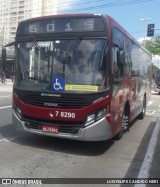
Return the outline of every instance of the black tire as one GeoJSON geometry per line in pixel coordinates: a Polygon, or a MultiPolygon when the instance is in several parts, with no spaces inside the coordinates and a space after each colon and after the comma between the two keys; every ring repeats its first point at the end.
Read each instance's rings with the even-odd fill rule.
{"type": "Polygon", "coordinates": [[[124,132],[124,130],[120,130],[114,137],[115,140],[119,140],[122,139],[124,132]]]}
{"type": "Polygon", "coordinates": [[[142,119],[140,120],[144,119],[145,114],[146,110],[146,98],[144,97],[143,101],[143,105],[142,112],[139,114],[138,119],[142,119]]]}

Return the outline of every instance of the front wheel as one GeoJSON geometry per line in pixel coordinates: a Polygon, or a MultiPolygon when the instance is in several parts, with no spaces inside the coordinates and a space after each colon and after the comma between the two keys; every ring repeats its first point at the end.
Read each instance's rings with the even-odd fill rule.
{"type": "Polygon", "coordinates": [[[122,139],[124,133],[129,127],[129,116],[130,118],[129,113],[125,113],[124,111],[122,119],[121,129],[116,135],[114,138],[117,140],[118,140],[122,139]]]}

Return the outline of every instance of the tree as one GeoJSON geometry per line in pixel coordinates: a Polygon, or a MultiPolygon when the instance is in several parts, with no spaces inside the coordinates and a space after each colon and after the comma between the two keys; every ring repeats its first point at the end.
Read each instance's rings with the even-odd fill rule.
{"type": "Polygon", "coordinates": [[[156,36],[151,38],[151,40],[147,40],[143,41],[142,45],[143,44],[144,44],[145,41],[145,48],[146,48],[154,55],[160,55],[160,35],[158,35],[156,36]]]}
{"type": "MultiPolygon", "coordinates": [[[[148,51],[154,55],[160,55],[160,35],[156,35],[158,36],[153,37],[149,40],[142,41],[144,42],[142,44],[144,45],[145,43],[145,48],[149,50],[148,51]]],[[[152,63],[152,75],[153,79],[155,79],[155,75],[159,68],[152,63]]]]}
{"type": "Polygon", "coordinates": [[[154,80],[155,78],[156,72],[160,69],[152,63],[152,76],[154,80]]]}

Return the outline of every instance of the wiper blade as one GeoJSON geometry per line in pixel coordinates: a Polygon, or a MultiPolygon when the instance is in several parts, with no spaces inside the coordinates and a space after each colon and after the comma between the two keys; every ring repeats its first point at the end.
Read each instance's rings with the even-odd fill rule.
{"type": "Polygon", "coordinates": [[[70,62],[72,53],[76,50],[79,45],[79,43],[80,43],[83,36],[82,34],[78,34],[74,41],[72,45],[68,51],[65,57],[64,58],[63,62],[64,64],[68,64],[70,62]]]}
{"type": "Polygon", "coordinates": [[[49,57],[49,56],[47,52],[46,52],[44,48],[40,47],[37,41],[35,36],[33,35],[31,35],[31,41],[34,43],[35,47],[36,47],[40,50],[44,52],[44,54],[48,59],[49,57]]]}
{"type": "Polygon", "coordinates": [[[39,46],[35,36],[33,35],[32,34],[30,38],[31,42],[34,42],[32,43],[36,46],[33,47],[38,47],[36,48],[40,49],[40,46],[39,46]]]}

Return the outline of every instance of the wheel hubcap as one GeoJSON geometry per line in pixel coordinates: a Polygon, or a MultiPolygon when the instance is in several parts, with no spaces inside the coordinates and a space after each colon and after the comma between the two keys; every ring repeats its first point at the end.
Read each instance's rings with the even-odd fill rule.
{"type": "Polygon", "coordinates": [[[122,130],[126,130],[128,127],[129,121],[129,117],[125,115],[123,115],[122,122],[122,130]]]}

